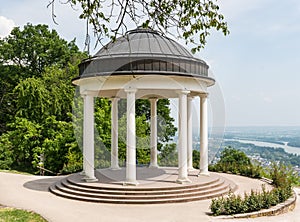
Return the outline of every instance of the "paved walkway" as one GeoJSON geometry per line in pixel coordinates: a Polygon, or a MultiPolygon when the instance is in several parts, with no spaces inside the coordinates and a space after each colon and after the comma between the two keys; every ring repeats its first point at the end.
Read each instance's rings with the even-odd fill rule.
{"type": "MultiPolygon", "coordinates": [[[[31,210],[40,214],[49,221],[58,222],[65,221],[80,222],[84,221],[97,222],[149,222],[157,221],[162,222],[191,222],[195,221],[199,222],[214,221],[221,221],[207,215],[209,211],[210,200],[206,200],[197,202],[156,205],[148,205],[144,206],[134,205],[122,205],[104,204],[83,202],[66,199],[58,197],[48,192],[48,186],[62,177],[46,177],[32,176],[4,173],[0,173],[0,204],[13,207],[31,210]]],[[[267,217],[252,219],[238,219],[238,221],[266,221],[271,222],[275,221],[282,222],[295,222],[299,221],[300,215],[300,189],[297,189],[298,200],[295,210],[286,214],[272,217],[267,217]]],[[[260,189],[262,182],[260,181],[234,175],[227,175],[227,177],[239,185],[238,193],[248,192],[252,189],[260,189]]]]}

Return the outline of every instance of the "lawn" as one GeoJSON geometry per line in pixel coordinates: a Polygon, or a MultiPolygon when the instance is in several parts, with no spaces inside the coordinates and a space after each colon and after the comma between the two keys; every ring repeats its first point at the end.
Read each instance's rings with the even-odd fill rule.
{"type": "Polygon", "coordinates": [[[35,213],[23,210],[16,209],[10,208],[0,208],[0,222],[40,222],[47,222],[46,220],[39,215],[35,213]]]}

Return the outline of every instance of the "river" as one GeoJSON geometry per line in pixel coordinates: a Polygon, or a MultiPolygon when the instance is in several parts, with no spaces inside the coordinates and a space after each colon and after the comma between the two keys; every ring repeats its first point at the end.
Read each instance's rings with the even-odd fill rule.
{"type": "Polygon", "coordinates": [[[280,144],[273,143],[267,142],[255,141],[251,140],[247,140],[231,139],[225,139],[228,141],[236,141],[242,143],[247,143],[254,144],[256,146],[267,147],[282,148],[288,153],[296,154],[300,155],[300,147],[292,147],[287,145],[287,142],[284,142],[284,145],[280,144]]]}

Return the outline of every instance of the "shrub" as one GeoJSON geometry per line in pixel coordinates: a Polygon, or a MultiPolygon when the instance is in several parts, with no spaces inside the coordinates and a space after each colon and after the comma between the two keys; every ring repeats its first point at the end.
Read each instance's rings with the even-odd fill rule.
{"type": "MultiPolygon", "coordinates": [[[[272,178],[274,187],[271,191],[267,191],[264,185],[262,185],[262,192],[258,192],[251,190],[250,194],[245,193],[243,198],[230,192],[227,198],[222,197],[217,199],[213,199],[210,207],[212,212],[214,216],[221,215],[229,215],[249,212],[258,211],[262,209],[267,209],[285,201],[292,196],[292,186],[296,180],[300,178],[296,176],[291,168],[282,164],[277,164],[273,163],[269,173],[269,176],[272,178]]],[[[262,169],[260,166],[247,166],[245,165],[238,167],[233,163],[230,165],[224,166],[218,163],[215,165],[209,168],[218,171],[220,170],[235,172],[236,168],[242,175],[246,175],[250,177],[256,177],[262,169]]]]}
{"type": "Polygon", "coordinates": [[[227,198],[221,197],[217,199],[213,199],[210,208],[214,216],[223,215],[231,215],[241,213],[246,213],[251,212],[258,211],[262,209],[267,209],[280,203],[288,199],[291,195],[289,188],[277,187],[270,191],[266,191],[264,187],[262,192],[256,192],[252,190],[250,194],[245,193],[243,199],[240,195],[236,195],[230,192],[227,198]]]}

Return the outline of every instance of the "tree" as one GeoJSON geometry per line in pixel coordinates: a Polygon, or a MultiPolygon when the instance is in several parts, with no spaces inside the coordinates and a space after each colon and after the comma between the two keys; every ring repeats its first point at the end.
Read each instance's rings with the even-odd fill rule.
{"type": "Polygon", "coordinates": [[[0,41],[0,64],[5,65],[15,65],[19,70],[19,77],[22,79],[34,76],[41,76],[47,66],[56,65],[60,67],[66,66],[79,51],[75,43],[75,39],[69,43],[65,40],[59,37],[58,33],[54,30],[49,30],[47,25],[33,25],[29,23],[21,30],[19,27],[15,27],[11,32],[9,36],[1,40],[0,41]]]}
{"type": "Polygon", "coordinates": [[[198,169],[200,168],[200,152],[197,150],[193,150],[192,155],[193,168],[198,169]]]}
{"type": "Polygon", "coordinates": [[[78,75],[78,62],[86,56],[79,51],[74,41],[69,43],[59,37],[56,31],[48,29],[47,25],[35,25],[27,24],[23,29],[15,28],[8,37],[0,40],[0,64],[1,86],[0,108],[1,118],[1,124],[0,144],[1,148],[0,165],[1,168],[14,169],[35,173],[39,172],[36,166],[41,164],[48,169],[56,173],[60,172],[64,169],[71,170],[75,170],[81,168],[82,155],[75,138],[72,123],[72,106],[74,95],[74,88],[71,84],[71,80],[78,75]],[[41,162],[41,156],[45,156],[42,164],[41,162]]]}
{"type": "Polygon", "coordinates": [[[229,172],[255,178],[260,178],[262,174],[262,167],[258,164],[253,164],[250,159],[243,151],[235,149],[229,146],[230,147],[225,147],[225,149],[221,152],[220,159],[217,163],[213,165],[209,165],[209,171],[225,172],[229,172]]]}
{"type": "Polygon", "coordinates": [[[239,150],[235,149],[231,147],[226,147],[221,153],[220,159],[219,163],[222,164],[228,164],[226,165],[234,164],[237,166],[243,166],[252,164],[250,159],[245,153],[239,150]]]}
{"type": "MultiPolygon", "coordinates": [[[[47,25],[38,25],[26,24],[23,29],[19,27],[14,28],[8,37],[0,40],[0,76],[1,80],[0,85],[0,135],[7,130],[7,123],[12,122],[15,115],[18,110],[15,100],[17,97],[15,87],[27,78],[35,78],[40,77],[46,73],[46,69],[54,65],[58,68],[66,68],[69,62],[75,64],[77,64],[79,60],[85,57],[85,55],[79,51],[78,47],[75,44],[75,40],[68,42],[58,36],[57,32],[53,30],[49,30],[47,25]]],[[[31,79],[33,82],[28,79],[26,85],[23,82],[23,87],[32,87],[34,88],[33,84],[38,85],[40,80],[35,79],[31,79]]],[[[53,90],[59,86],[53,82],[53,90]]]]}
{"type": "MultiPolygon", "coordinates": [[[[212,29],[220,31],[225,35],[229,34],[227,24],[224,20],[224,16],[219,11],[219,7],[216,3],[217,0],[147,0],[143,1],[137,0],[130,0],[120,1],[112,0],[108,1],[90,0],[66,0],[73,7],[80,6],[82,11],[79,19],[85,19],[94,27],[94,32],[97,36],[100,43],[106,37],[110,37],[113,41],[117,35],[122,34],[127,31],[128,27],[136,26],[151,27],[159,30],[165,34],[172,34],[177,33],[178,37],[183,38],[186,42],[196,44],[192,51],[195,52],[203,48],[212,29]]],[[[55,22],[55,3],[59,0],[52,0],[49,4],[52,8],[52,15],[55,22]]]]}
{"type": "Polygon", "coordinates": [[[172,143],[164,145],[158,157],[159,165],[164,166],[178,166],[178,154],[176,149],[177,147],[175,143],[172,143]]]}
{"type": "Polygon", "coordinates": [[[44,156],[43,166],[53,172],[58,173],[66,168],[74,170],[80,169],[82,160],[81,153],[74,134],[71,112],[72,112],[72,104],[74,93],[74,89],[70,83],[71,76],[77,75],[77,67],[70,64],[68,69],[60,69],[54,66],[46,69],[45,73],[40,77],[34,77],[28,78],[20,82],[15,88],[16,102],[17,112],[12,122],[6,125],[9,130],[0,136],[0,144],[6,153],[11,154],[6,157],[6,164],[5,168],[19,169],[33,173],[38,173],[37,167],[41,160],[40,156],[44,156]],[[9,162],[10,157],[14,160],[9,162]]]}

